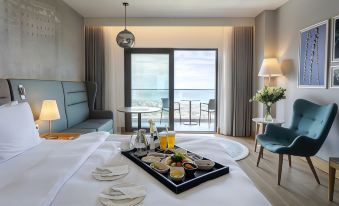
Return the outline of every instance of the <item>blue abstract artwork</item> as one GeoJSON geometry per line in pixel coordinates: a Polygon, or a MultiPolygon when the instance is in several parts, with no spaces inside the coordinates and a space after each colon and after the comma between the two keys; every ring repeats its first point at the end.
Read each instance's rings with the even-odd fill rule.
{"type": "Polygon", "coordinates": [[[333,28],[333,60],[335,61],[339,61],[339,15],[338,17],[334,19],[333,28]]]}
{"type": "Polygon", "coordinates": [[[327,62],[328,34],[328,21],[325,21],[307,28],[300,31],[300,39],[299,60],[298,85],[299,87],[320,88],[326,88],[327,84],[327,62]]]}

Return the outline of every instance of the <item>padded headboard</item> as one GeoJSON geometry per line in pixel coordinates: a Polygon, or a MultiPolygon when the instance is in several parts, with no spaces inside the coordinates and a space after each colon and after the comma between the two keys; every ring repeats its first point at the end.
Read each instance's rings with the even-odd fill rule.
{"type": "MultiPolygon", "coordinates": [[[[60,119],[52,122],[52,131],[56,132],[61,131],[67,129],[67,120],[65,110],[64,97],[62,84],[60,81],[40,80],[35,80],[13,79],[9,79],[9,82],[14,100],[21,102],[24,101],[28,101],[32,109],[33,114],[35,120],[38,120],[40,113],[43,100],[56,100],[57,102],[60,115],[60,119]],[[26,99],[22,100],[19,93],[19,85],[21,85],[25,88],[26,92],[26,99]]],[[[45,121],[38,122],[40,128],[38,132],[43,133],[48,132],[48,123],[49,122],[45,121]]]]}
{"type": "Polygon", "coordinates": [[[84,82],[62,82],[64,92],[65,96],[65,103],[66,113],[68,121],[68,127],[71,127],[84,121],[88,119],[89,117],[89,108],[88,103],[87,90],[86,86],[84,82]]]}
{"type": "Polygon", "coordinates": [[[7,103],[11,102],[11,96],[9,86],[7,80],[3,79],[0,79],[0,106],[7,103]]]}

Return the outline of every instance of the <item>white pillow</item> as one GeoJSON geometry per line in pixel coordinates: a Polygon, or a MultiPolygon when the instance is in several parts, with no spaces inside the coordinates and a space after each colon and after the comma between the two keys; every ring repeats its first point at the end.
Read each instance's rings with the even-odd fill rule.
{"type": "Polygon", "coordinates": [[[0,163],[5,161],[33,147],[37,145],[41,142],[41,139],[35,125],[33,115],[30,107],[28,103],[24,102],[15,105],[2,107],[0,109],[0,163]]]}
{"type": "Polygon", "coordinates": [[[13,106],[18,104],[18,101],[11,101],[11,102],[1,105],[0,108],[9,106],[13,106]]]}

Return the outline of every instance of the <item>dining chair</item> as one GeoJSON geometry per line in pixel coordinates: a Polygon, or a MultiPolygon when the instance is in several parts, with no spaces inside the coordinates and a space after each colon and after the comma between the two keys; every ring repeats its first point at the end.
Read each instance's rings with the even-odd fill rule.
{"type": "Polygon", "coordinates": [[[291,126],[288,128],[281,127],[273,124],[268,124],[264,134],[257,135],[257,140],[261,145],[257,161],[257,165],[258,167],[264,149],[279,155],[278,170],[278,186],[280,184],[283,160],[283,154],[288,155],[289,165],[291,168],[291,156],[296,156],[305,157],[314,176],[318,184],[320,184],[320,182],[311,160],[311,156],[314,156],[319,150],[327,137],[336,115],[338,108],[337,104],[319,105],[303,99],[298,99],[294,102],[293,109],[293,116],[291,126]]]}
{"type": "Polygon", "coordinates": [[[202,111],[208,113],[208,122],[210,125],[211,119],[211,113],[215,113],[215,109],[216,105],[215,99],[210,99],[208,103],[200,103],[200,107],[199,120],[199,124],[200,126],[201,119],[201,115],[202,111]],[[207,106],[207,109],[202,107],[203,105],[207,106]]]}
{"type": "MultiPolygon", "coordinates": [[[[163,112],[169,112],[169,98],[161,98],[162,104],[161,112],[160,125],[162,121],[163,112]]],[[[177,111],[179,112],[180,125],[181,123],[181,112],[180,103],[178,102],[174,102],[174,112],[177,111]]]]}

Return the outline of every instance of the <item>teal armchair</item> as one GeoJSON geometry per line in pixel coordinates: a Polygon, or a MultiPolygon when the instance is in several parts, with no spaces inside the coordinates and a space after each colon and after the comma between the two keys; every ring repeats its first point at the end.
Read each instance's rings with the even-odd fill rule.
{"type": "Polygon", "coordinates": [[[271,124],[267,125],[265,133],[257,136],[257,140],[261,145],[257,162],[257,166],[258,166],[264,150],[265,149],[271,152],[279,154],[278,181],[278,185],[280,185],[283,157],[284,154],[288,155],[289,159],[289,164],[291,167],[291,155],[296,156],[306,157],[308,163],[318,184],[321,184],[314,168],[310,157],[315,155],[319,150],[327,137],[327,136],[335,118],[338,108],[337,104],[318,105],[306,100],[301,99],[297,99],[293,106],[293,117],[291,125],[288,129],[271,124]]]}

